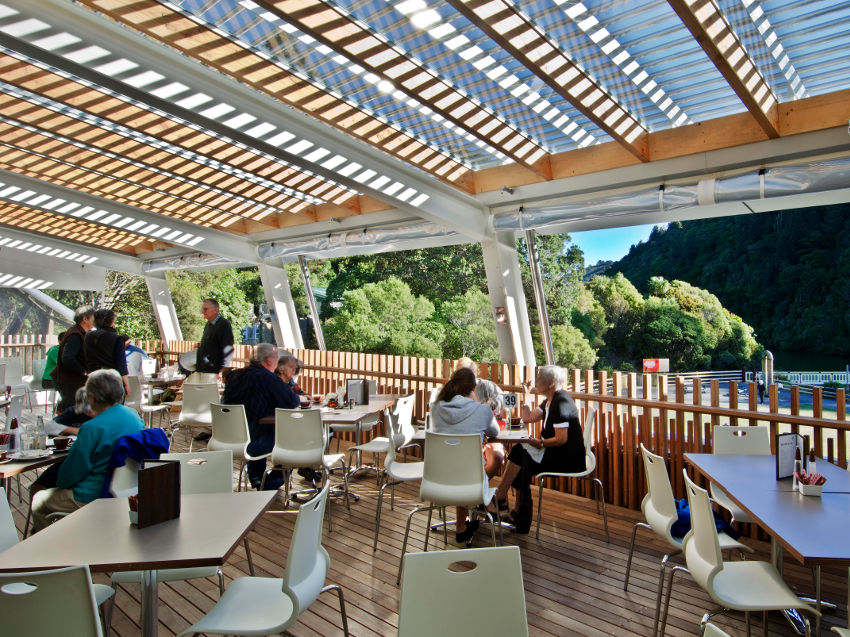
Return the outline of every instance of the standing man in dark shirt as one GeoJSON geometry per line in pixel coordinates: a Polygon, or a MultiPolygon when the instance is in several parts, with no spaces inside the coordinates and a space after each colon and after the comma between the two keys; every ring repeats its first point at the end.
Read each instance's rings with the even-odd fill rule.
{"type": "MultiPolygon", "coordinates": [[[[274,424],[259,424],[260,418],[273,416],[276,408],[294,409],[300,407],[300,400],[291,389],[276,373],[278,362],[278,350],[273,344],[261,343],[255,347],[254,355],[248,367],[235,370],[228,375],[222,399],[223,404],[244,404],[251,438],[247,451],[250,455],[256,456],[269,453],[274,445],[274,424]]],[[[247,462],[247,472],[252,485],[257,489],[260,485],[266,465],[266,459],[247,462]]],[[[282,477],[275,476],[266,480],[265,489],[277,489],[282,483],[282,477]]]]}
{"type": "Polygon", "coordinates": [[[60,413],[65,409],[75,404],[75,394],[78,389],[86,384],[86,370],[84,346],[84,335],[93,328],[94,309],[88,305],[77,308],[74,318],[75,324],[64,333],[60,340],[58,353],[57,364],[53,371],[53,378],[60,395],[60,401],[57,409],[60,413]]]}
{"type": "MultiPolygon", "coordinates": [[[[226,378],[234,352],[234,339],[231,325],[219,312],[219,304],[217,300],[209,298],[202,301],[202,314],[207,321],[197,353],[196,372],[217,374],[223,371],[222,376],[226,378]]],[[[210,438],[210,432],[201,432],[193,438],[202,441],[210,438]]]]}
{"type": "Polygon", "coordinates": [[[213,373],[218,374],[224,367],[229,369],[234,350],[234,339],[231,325],[224,317],[219,314],[219,303],[213,298],[203,300],[202,307],[202,313],[207,321],[197,353],[196,371],[204,373],[213,373]]]}

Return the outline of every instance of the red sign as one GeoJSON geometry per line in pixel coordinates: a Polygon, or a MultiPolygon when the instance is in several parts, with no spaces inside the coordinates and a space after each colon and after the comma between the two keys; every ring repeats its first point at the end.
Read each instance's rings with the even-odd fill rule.
{"type": "Polygon", "coordinates": [[[648,373],[669,372],[669,359],[664,359],[654,358],[652,359],[643,359],[643,372],[648,373]]]}

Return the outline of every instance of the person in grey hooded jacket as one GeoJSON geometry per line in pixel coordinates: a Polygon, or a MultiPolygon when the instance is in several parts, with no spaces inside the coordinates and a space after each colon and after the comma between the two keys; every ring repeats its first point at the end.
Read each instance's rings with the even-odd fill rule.
{"type": "MultiPolygon", "coordinates": [[[[478,434],[482,436],[482,444],[484,436],[496,437],[500,431],[490,405],[480,403],[473,398],[477,380],[473,371],[466,368],[459,368],[453,375],[440,392],[431,410],[431,424],[433,432],[447,434],[478,434]]],[[[467,521],[467,508],[457,506],[456,539],[457,543],[466,543],[471,539],[480,524],[477,520],[467,521]]]]}

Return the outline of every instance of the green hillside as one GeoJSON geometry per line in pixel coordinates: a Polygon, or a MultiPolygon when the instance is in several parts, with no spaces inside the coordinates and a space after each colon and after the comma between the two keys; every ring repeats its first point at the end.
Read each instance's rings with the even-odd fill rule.
{"type": "Polygon", "coordinates": [[[607,274],[622,273],[642,292],[647,292],[652,275],[681,280],[709,291],[720,299],[724,307],[735,313],[755,329],[758,341],[769,349],[835,356],[850,354],[850,315],[848,309],[850,296],[850,205],[841,205],[701,220],[669,224],[666,230],[656,229],[647,242],[633,247],[628,255],[607,270],[607,274]]]}

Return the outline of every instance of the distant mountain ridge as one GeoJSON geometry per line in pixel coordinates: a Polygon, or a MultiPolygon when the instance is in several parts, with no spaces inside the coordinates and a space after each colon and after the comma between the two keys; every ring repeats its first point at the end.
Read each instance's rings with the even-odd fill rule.
{"type": "MultiPolygon", "coordinates": [[[[606,275],[622,272],[644,294],[651,276],[682,280],[709,291],[717,296],[724,306],[755,328],[758,341],[769,349],[839,356],[850,354],[850,204],[671,223],[666,229],[654,228],[647,242],[634,246],[626,256],[603,270],[606,275]]],[[[600,273],[598,264],[587,270],[600,273]]]]}

